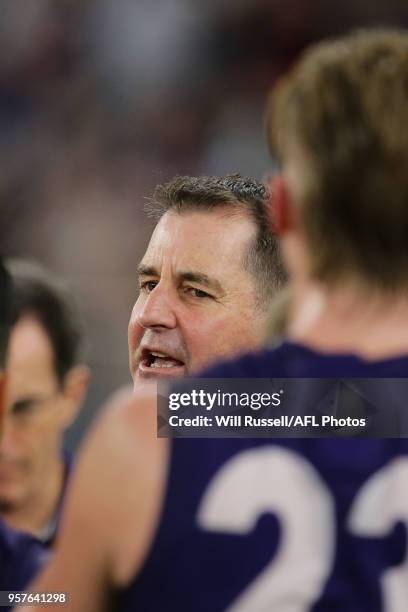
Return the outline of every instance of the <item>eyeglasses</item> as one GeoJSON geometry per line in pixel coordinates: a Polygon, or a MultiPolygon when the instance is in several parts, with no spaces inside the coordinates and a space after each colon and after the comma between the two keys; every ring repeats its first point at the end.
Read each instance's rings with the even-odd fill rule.
{"type": "Polygon", "coordinates": [[[54,400],[58,394],[58,391],[55,392],[49,395],[22,399],[14,402],[6,413],[17,426],[22,428],[31,426],[52,404],[52,400],[54,400]]]}

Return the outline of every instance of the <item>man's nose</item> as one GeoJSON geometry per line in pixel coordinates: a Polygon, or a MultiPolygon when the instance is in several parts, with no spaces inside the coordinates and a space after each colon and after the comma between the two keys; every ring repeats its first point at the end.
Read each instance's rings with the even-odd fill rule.
{"type": "Polygon", "coordinates": [[[166,328],[171,329],[176,327],[177,323],[175,297],[167,288],[157,285],[148,295],[138,315],[138,321],[141,326],[145,328],[166,328]]]}

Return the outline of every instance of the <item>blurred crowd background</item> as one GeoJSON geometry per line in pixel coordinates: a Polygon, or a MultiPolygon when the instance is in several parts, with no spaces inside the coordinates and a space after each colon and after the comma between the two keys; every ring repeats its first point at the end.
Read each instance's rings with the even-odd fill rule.
{"type": "Polygon", "coordinates": [[[37,259],[70,283],[83,315],[86,338],[86,356],[94,377],[82,417],[69,433],[67,443],[72,449],[99,404],[113,388],[130,381],[127,363],[127,322],[137,294],[136,266],[146,247],[152,226],[142,209],[154,186],[178,174],[222,174],[236,172],[261,178],[271,169],[263,134],[262,119],[266,93],[306,44],[323,37],[340,34],[354,27],[377,25],[408,26],[408,1],[402,0],[202,0],[0,0],[0,217],[1,249],[4,254],[37,259]]]}

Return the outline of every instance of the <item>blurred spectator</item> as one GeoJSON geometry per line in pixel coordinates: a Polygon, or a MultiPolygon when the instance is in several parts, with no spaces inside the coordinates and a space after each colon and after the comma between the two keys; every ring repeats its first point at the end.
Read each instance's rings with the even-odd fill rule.
{"type": "Polygon", "coordinates": [[[71,465],[70,457],[62,449],[62,434],[75,418],[83,399],[89,378],[89,369],[80,363],[80,328],[72,301],[67,290],[42,268],[17,259],[8,263],[14,285],[12,323],[9,347],[8,370],[9,375],[8,392],[9,409],[7,413],[0,448],[0,516],[12,527],[33,534],[45,544],[51,544],[55,533],[71,465]]]}

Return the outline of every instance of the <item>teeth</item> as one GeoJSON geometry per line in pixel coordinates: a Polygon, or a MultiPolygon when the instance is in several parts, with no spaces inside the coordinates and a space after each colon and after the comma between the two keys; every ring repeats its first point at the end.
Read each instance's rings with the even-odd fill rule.
{"type": "Polygon", "coordinates": [[[164,358],[168,357],[168,355],[162,353],[154,352],[149,353],[153,356],[157,357],[164,358]]]}
{"type": "Polygon", "coordinates": [[[170,368],[175,364],[171,363],[165,363],[153,362],[150,367],[153,368],[170,368]]]}

